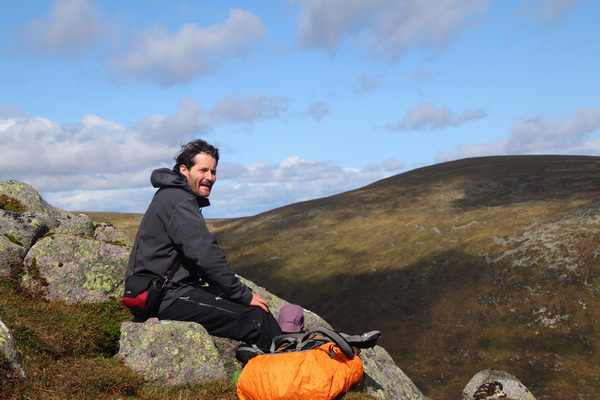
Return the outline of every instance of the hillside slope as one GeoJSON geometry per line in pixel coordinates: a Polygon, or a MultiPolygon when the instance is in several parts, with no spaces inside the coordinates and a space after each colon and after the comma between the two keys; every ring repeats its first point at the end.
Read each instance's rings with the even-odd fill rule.
{"type": "Polygon", "coordinates": [[[339,329],[350,333],[379,328],[384,333],[381,342],[398,364],[430,399],[454,399],[473,375],[482,368],[503,368],[523,381],[539,399],[564,399],[593,398],[600,385],[600,368],[595,358],[600,339],[599,314],[600,158],[569,156],[509,156],[467,159],[414,170],[378,182],[361,189],[321,199],[291,205],[222,226],[214,231],[236,271],[281,297],[315,311],[339,329]]]}

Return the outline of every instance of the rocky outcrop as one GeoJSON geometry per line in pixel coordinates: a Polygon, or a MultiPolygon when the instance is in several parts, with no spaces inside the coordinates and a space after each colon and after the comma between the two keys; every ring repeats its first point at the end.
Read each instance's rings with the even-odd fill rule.
{"type": "Polygon", "coordinates": [[[0,275],[6,276],[12,274],[19,277],[23,288],[46,300],[60,300],[71,303],[100,302],[108,300],[112,296],[120,296],[123,291],[123,279],[129,254],[131,249],[131,241],[109,223],[95,224],[85,215],[75,215],[50,205],[30,186],[20,182],[9,180],[0,182],[0,213],[0,275]]]}
{"type": "Polygon", "coordinates": [[[461,400],[482,400],[503,398],[509,400],[535,400],[535,398],[529,390],[514,376],[502,370],[487,369],[477,373],[469,382],[463,391],[461,400]]]}

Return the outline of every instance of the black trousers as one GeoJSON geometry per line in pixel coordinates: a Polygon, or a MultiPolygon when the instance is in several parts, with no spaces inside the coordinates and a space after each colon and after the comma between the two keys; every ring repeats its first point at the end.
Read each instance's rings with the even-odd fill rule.
{"type": "Polygon", "coordinates": [[[158,314],[158,318],[162,319],[197,322],[203,326],[211,335],[233,339],[257,345],[263,351],[269,351],[273,337],[283,334],[273,315],[258,307],[241,304],[220,297],[218,293],[208,288],[196,287],[180,296],[167,308],[158,314]]]}

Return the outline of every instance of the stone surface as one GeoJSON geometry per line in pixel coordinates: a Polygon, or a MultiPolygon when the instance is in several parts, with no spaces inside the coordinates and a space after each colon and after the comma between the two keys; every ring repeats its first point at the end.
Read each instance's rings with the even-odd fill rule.
{"type": "Polygon", "coordinates": [[[139,374],[150,383],[157,386],[174,386],[198,383],[203,383],[227,377],[224,365],[211,337],[201,325],[192,322],[170,321],[160,321],[154,317],[143,323],[135,322],[126,322],[122,324],[120,343],[120,348],[117,356],[123,359],[124,364],[139,374]]]}
{"type": "Polygon", "coordinates": [[[45,300],[61,300],[71,303],[85,302],[89,303],[106,301],[112,296],[121,296],[124,289],[124,277],[129,255],[132,248],[108,244],[103,242],[69,234],[56,234],[45,237],[37,242],[27,254],[24,260],[24,267],[25,273],[22,279],[23,285],[31,291],[39,293],[45,300]]]}
{"type": "Polygon", "coordinates": [[[461,398],[463,400],[480,400],[497,399],[501,398],[507,400],[536,400],[533,395],[516,377],[505,371],[492,369],[487,369],[479,372],[471,379],[464,389],[461,398]]]}
{"type": "Polygon", "coordinates": [[[112,223],[104,222],[95,226],[94,230],[93,235],[96,240],[105,241],[103,242],[118,244],[131,247],[133,243],[125,234],[111,224],[112,223]]]}

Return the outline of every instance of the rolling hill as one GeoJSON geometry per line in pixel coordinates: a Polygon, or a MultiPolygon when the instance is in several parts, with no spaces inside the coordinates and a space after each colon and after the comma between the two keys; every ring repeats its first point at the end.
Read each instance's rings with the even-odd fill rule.
{"type": "Polygon", "coordinates": [[[235,270],[279,296],[317,312],[339,330],[355,333],[377,328],[384,333],[381,342],[411,379],[431,399],[455,399],[470,378],[484,367],[504,369],[520,378],[539,399],[584,399],[600,387],[600,368],[595,355],[600,341],[599,313],[600,231],[600,157],[571,156],[510,156],[466,159],[413,170],[349,192],[325,198],[294,204],[218,227],[214,231],[235,270]]]}

